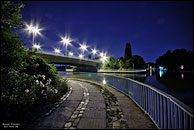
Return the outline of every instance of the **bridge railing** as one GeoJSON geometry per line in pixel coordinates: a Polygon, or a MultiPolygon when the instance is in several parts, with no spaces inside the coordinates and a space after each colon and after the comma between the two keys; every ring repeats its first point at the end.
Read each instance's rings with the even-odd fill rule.
{"type": "Polygon", "coordinates": [[[107,84],[111,86],[128,95],[144,112],[148,115],[158,128],[167,129],[193,129],[193,109],[192,109],[177,99],[172,96],[165,93],[151,86],[131,79],[122,77],[106,75],[98,74],[78,74],[74,77],[102,82],[104,80],[106,80],[106,84],[107,84]]]}
{"type": "Polygon", "coordinates": [[[101,61],[97,59],[81,58],[74,56],[66,56],[62,54],[56,54],[52,52],[40,51],[39,50],[38,54],[50,55],[54,56],[58,56],[62,57],[71,58],[82,60],[85,60],[94,62],[101,63],[101,61]]]}

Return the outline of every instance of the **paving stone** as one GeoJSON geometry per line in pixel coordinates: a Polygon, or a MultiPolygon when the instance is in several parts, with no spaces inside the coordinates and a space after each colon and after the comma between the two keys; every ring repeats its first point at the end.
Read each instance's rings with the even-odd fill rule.
{"type": "Polygon", "coordinates": [[[74,114],[70,117],[74,119],[79,115],[75,114],[74,114]]]}
{"type": "MultiPolygon", "coordinates": [[[[79,100],[77,101],[73,100],[76,98],[72,98],[72,96],[79,93],[83,93],[83,89],[77,84],[69,82],[71,83],[68,84],[71,84],[72,88],[72,93],[69,95],[69,99],[72,99],[72,100],[67,101],[68,100],[63,101],[60,106],[59,106],[55,109],[47,116],[46,116],[40,120],[41,121],[37,123],[34,128],[37,129],[62,129],[67,121],[70,117],[80,102],[79,100]],[[77,92],[73,92],[73,91],[77,90],[77,92]]],[[[81,97],[75,97],[78,98],[83,98],[81,97]]]]}
{"type": "Polygon", "coordinates": [[[84,118],[92,118],[101,119],[105,119],[106,117],[106,113],[105,109],[100,110],[96,109],[89,109],[85,110],[85,111],[83,115],[84,118]]]}
{"type": "Polygon", "coordinates": [[[73,121],[73,126],[76,126],[76,128],[80,120],[78,117],[77,119],[75,119],[74,123],[73,121]]]}
{"type": "Polygon", "coordinates": [[[106,129],[106,119],[97,119],[85,118],[81,118],[80,122],[79,123],[77,128],[80,129],[106,129]]]}
{"type": "Polygon", "coordinates": [[[69,128],[72,124],[72,122],[67,122],[69,123],[66,123],[64,127],[69,128]]]}
{"type": "Polygon", "coordinates": [[[113,127],[119,127],[120,126],[120,122],[119,121],[115,121],[114,123],[113,121],[113,127]]]}
{"type": "Polygon", "coordinates": [[[48,129],[57,128],[63,128],[64,122],[66,122],[70,116],[73,111],[69,111],[68,109],[64,108],[58,108],[54,110],[50,115],[43,118],[35,127],[35,129],[38,129],[43,127],[48,129]]]}
{"type": "Polygon", "coordinates": [[[71,127],[68,129],[77,129],[75,127],[71,127]]]}
{"type": "Polygon", "coordinates": [[[79,114],[78,116],[79,118],[83,116],[83,114],[79,114]]]}

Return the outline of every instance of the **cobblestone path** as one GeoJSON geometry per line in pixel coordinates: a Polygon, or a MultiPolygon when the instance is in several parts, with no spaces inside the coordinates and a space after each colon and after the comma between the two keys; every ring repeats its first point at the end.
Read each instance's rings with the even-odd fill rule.
{"type": "Polygon", "coordinates": [[[95,86],[85,83],[77,81],[69,80],[68,84],[72,89],[72,91],[68,98],[59,104],[55,110],[43,118],[34,128],[37,129],[70,129],[76,129],[74,128],[83,129],[105,129],[106,127],[106,113],[104,99],[102,95],[99,90],[95,86]]]}
{"type": "MultiPolygon", "coordinates": [[[[79,81],[73,80],[68,80],[68,85],[70,88],[66,95],[62,99],[58,104],[56,104],[54,108],[47,113],[45,115],[37,124],[34,128],[37,129],[95,129],[130,128],[139,128],[148,129],[157,128],[153,124],[144,114],[139,108],[137,108],[127,96],[116,90],[112,88],[107,86],[99,87],[86,82],[79,81]],[[116,99],[114,102],[110,101],[110,96],[113,100],[116,99]],[[103,88],[106,87],[106,92],[103,88]],[[108,95],[107,93],[110,93],[112,93],[108,95]]],[[[96,83],[100,86],[101,84],[96,83]]]]}

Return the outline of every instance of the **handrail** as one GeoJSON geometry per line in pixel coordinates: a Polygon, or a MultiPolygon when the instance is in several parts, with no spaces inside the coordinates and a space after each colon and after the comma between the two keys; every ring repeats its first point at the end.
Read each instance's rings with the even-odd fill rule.
{"type": "Polygon", "coordinates": [[[158,128],[166,129],[179,128],[193,129],[193,109],[192,109],[174,97],[158,89],[146,84],[140,82],[129,78],[112,75],[108,75],[98,74],[94,77],[83,76],[85,74],[81,74],[82,76],[80,77],[78,76],[79,74],[77,76],[80,78],[98,81],[98,82],[102,82],[105,78],[107,80],[106,83],[107,84],[114,87],[127,94],[144,112],[148,115],[158,128]]]}

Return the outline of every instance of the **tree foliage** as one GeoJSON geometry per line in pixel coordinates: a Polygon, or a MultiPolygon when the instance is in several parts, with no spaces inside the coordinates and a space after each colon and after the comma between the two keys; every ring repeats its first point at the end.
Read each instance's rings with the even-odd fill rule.
{"type": "Polygon", "coordinates": [[[144,69],[146,66],[144,59],[142,57],[138,55],[134,55],[132,58],[132,62],[134,63],[134,68],[137,69],[144,69]]]}
{"type": "Polygon", "coordinates": [[[110,56],[109,56],[107,60],[108,61],[105,61],[102,65],[102,69],[115,69],[116,67],[116,63],[114,57],[110,56]]]}
{"type": "Polygon", "coordinates": [[[189,70],[193,70],[193,52],[190,52],[184,49],[177,49],[172,52],[169,50],[163,55],[159,57],[158,58],[156,61],[156,65],[158,66],[162,66],[168,69],[169,70],[174,70],[172,71],[180,70],[181,65],[184,65],[184,69],[189,70]]]}
{"type": "Polygon", "coordinates": [[[36,53],[26,51],[22,45],[22,41],[18,40],[18,36],[14,33],[13,34],[13,29],[17,29],[25,24],[20,20],[22,17],[19,10],[25,6],[21,3],[15,4],[14,2],[6,1],[1,1],[1,97],[2,109],[1,114],[4,120],[4,121],[8,121],[16,119],[20,122],[18,119],[23,117],[21,113],[26,112],[35,104],[37,104],[41,102],[44,103],[52,101],[56,101],[59,97],[67,91],[66,85],[65,81],[58,76],[56,70],[53,66],[48,65],[46,60],[36,55],[36,53]]]}

